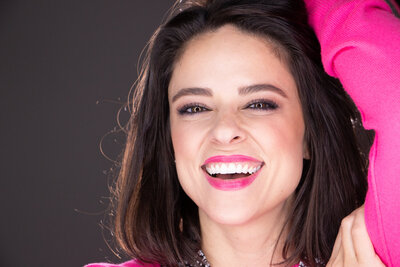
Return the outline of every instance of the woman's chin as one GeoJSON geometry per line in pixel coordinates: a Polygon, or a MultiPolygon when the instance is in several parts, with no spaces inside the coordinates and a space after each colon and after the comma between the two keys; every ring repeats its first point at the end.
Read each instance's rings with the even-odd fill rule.
{"type": "Polygon", "coordinates": [[[223,205],[223,209],[218,209],[218,205],[214,205],[214,208],[205,210],[199,209],[199,214],[201,223],[209,223],[230,226],[237,226],[244,225],[247,223],[251,222],[255,215],[251,210],[246,207],[237,207],[239,206],[234,207],[229,205],[223,205]]]}

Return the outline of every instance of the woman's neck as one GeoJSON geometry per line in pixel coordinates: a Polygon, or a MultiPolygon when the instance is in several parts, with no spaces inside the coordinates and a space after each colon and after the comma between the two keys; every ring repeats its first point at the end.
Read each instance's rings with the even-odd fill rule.
{"type": "Polygon", "coordinates": [[[285,234],[282,235],[275,250],[279,235],[281,231],[286,218],[287,210],[287,205],[284,204],[257,218],[254,218],[243,224],[239,225],[232,225],[220,224],[212,220],[204,213],[200,209],[199,213],[202,236],[202,249],[206,256],[212,267],[229,266],[270,266],[271,258],[273,263],[277,263],[282,261],[282,240],[284,240],[285,234]]]}

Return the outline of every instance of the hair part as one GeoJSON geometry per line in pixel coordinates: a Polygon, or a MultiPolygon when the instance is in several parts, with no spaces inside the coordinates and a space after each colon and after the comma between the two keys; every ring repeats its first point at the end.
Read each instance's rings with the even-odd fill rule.
{"type": "Polygon", "coordinates": [[[162,265],[175,266],[186,261],[196,261],[201,242],[201,236],[197,205],[185,194],[179,183],[175,167],[169,120],[168,88],[174,67],[190,40],[204,33],[215,30],[227,24],[233,25],[242,31],[265,39],[279,58],[286,63],[296,82],[302,106],[305,125],[305,137],[311,160],[304,160],[303,175],[296,190],[292,207],[282,231],[284,264],[294,264],[301,260],[311,267],[328,261],[342,219],[364,202],[367,187],[366,176],[368,162],[366,157],[372,139],[355,137],[355,127],[360,135],[365,136],[357,109],[338,81],[325,73],[321,62],[319,43],[307,22],[307,13],[303,2],[291,0],[201,0],[196,1],[177,1],[165,23],[156,31],[150,41],[137,85],[133,92],[132,113],[127,129],[128,133],[119,175],[114,191],[115,213],[115,234],[119,245],[131,257],[147,262],[156,262],[162,265]],[[365,148],[362,154],[360,147],[365,148]]]}

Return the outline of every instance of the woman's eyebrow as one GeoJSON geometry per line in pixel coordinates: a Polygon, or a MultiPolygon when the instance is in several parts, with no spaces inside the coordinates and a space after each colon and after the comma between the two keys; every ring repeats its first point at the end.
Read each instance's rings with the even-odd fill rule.
{"type": "MultiPolygon", "coordinates": [[[[258,92],[263,91],[272,91],[277,93],[286,98],[287,98],[287,96],[285,92],[281,89],[273,85],[269,84],[254,84],[256,85],[245,86],[241,87],[238,89],[239,95],[244,95],[258,92]]],[[[172,103],[173,103],[178,99],[181,97],[189,95],[214,96],[211,90],[207,88],[193,87],[189,88],[183,88],[178,91],[172,98],[172,103]]]]}
{"type": "Polygon", "coordinates": [[[244,95],[258,92],[263,91],[272,91],[279,94],[284,97],[287,98],[287,96],[285,92],[281,89],[273,85],[269,84],[256,84],[254,85],[253,85],[241,87],[238,89],[239,95],[244,95]]]}
{"type": "Polygon", "coordinates": [[[193,88],[184,88],[179,90],[172,98],[172,103],[176,101],[178,99],[183,96],[190,95],[198,95],[207,96],[211,96],[213,95],[211,90],[207,88],[191,87],[193,88]]]}

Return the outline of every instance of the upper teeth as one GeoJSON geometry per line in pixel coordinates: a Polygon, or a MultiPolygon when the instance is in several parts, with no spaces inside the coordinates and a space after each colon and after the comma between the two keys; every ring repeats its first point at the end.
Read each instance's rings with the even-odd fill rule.
{"type": "Polygon", "coordinates": [[[249,166],[249,164],[231,163],[220,163],[216,164],[210,164],[206,166],[206,169],[208,173],[212,175],[217,174],[227,174],[244,173],[248,173],[252,174],[258,171],[261,167],[261,165],[255,166],[249,166]]]}

